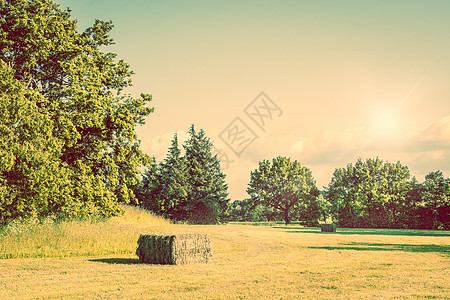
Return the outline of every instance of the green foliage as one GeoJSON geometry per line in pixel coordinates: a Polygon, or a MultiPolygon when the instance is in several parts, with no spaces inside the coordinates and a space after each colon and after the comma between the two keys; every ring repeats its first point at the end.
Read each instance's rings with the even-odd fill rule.
{"type": "Polygon", "coordinates": [[[173,220],[199,224],[214,224],[225,221],[228,207],[228,198],[227,186],[225,182],[225,174],[221,173],[219,161],[216,156],[211,154],[211,143],[202,129],[197,134],[193,124],[189,130],[190,138],[184,143],[185,156],[181,156],[181,151],[178,146],[178,138],[176,134],[168,151],[166,159],[157,166],[156,164],[146,171],[138,188],[140,205],[173,220]]]}
{"type": "Polygon", "coordinates": [[[203,224],[211,224],[218,223],[226,212],[228,201],[228,188],[225,182],[225,174],[221,172],[220,163],[216,155],[211,155],[211,150],[212,144],[205,134],[203,130],[196,132],[193,124],[189,130],[190,137],[186,142],[184,146],[185,150],[185,163],[186,167],[185,171],[188,187],[188,202],[187,204],[188,218],[191,222],[203,224]]]}
{"type": "Polygon", "coordinates": [[[368,159],[365,163],[360,159],[356,162],[355,166],[348,164],[346,168],[336,169],[327,190],[327,199],[333,203],[333,209],[334,217],[341,227],[387,227],[394,225],[398,220],[398,208],[405,200],[410,176],[408,168],[401,165],[400,163],[394,164],[388,162],[384,163],[378,158],[374,159],[368,159]]]}
{"type": "Polygon", "coordinates": [[[91,214],[106,216],[114,215],[121,211],[119,202],[127,203],[135,197],[129,188],[135,182],[139,167],[149,162],[149,158],[141,150],[135,132],[135,126],[143,124],[146,116],[153,111],[145,105],[151,100],[151,96],[142,94],[138,100],[121,92],[131,84],[129,66],[122,60],[117,61],[115,53],[103,53],[100,49],[113,43],[108,35],[113,23],[96,20],[94,25],[80,34],[76,30],[76,20],[71,20],[69,11],[63,11],[51,0],[1,0],[0,13],[1,112],[0,121],[0,223],[12,218],[56,213],[62,216],[77,216],[91,214]]]}
{"type": "Polygon", "coordinates": [[[323,192],[321,192],[316,201],[318,210],[320,216],[319,219],[326,223],[327,221],[327,219],[330,214],[332,207],[331,203],[323,196],[323,192]]]}
{"type": "Polygon", "coordinates": [[[133,191],[136,196],[138,200],[139,205],[144,208],[155,213],[161,213],[161,205],[159,201],[159,197],[162,186],[160,183],[161,181],[158,165],[154,162],[157,160],[153,157],[152,163],[144,173],[141,180],[137,184],[133,186],[133,191]]]}
{"type": "Polygon", "coordinates": [[[62,141],[55,137],[52,131],[54,127],[54,121],[47,115],[45,110],[38,107],[38,103],[42,100],[43,96],[31,89],[27,88],[18,80],[13,77],[14,70],[4,62],[0,60],[0,223],[12,218],[45,215],[63,205],[62,201],[66,201],[70,198],[69,181],[70,170],[60,162],[58,158],[61,154],[63,145],[62,141]]]}
{"type": "Polygon", "coordinates": [[[278,221],[282,220],[282,216],[279,211],[275,210],[271,207],[267,207],[263,205],[253,201],[250,199],[246,199],[242,200],[235,200],[229,204],[230,208],[229,213],[229,221],[250,222],[255,222],[278,221]]]}
{"type": "Polygon", "coordinates": [[[421,228],[425,229],[436,228],[448,228],[449,200],[449,180],[444,178],[441,172],[432,172],[426,176],[424,184],[419,184],[415,178],[410,178],[409,169],[398,162],[394,164],[376,159],[367,159],[364,163],[360,158],[355,165],[348,164],[346,168],[336,169],[326,192],[326,197],[332,204],[331,212],[334,220],[339,223],[339,227],[382,228],[421,228]]]}
{"type": "Polygon", "coordinates": [[[162,171],[160,177],[159,185],[161,189],[159,196],[161,205],[161,211],[163,215],[172,219],[181,220],[179,221],[188,219],[188,212],[186,208],[189,201],[188,196],[188,183],[186,175],[186,167],[185,158],[181,156],[181,151],[178,146],[178,138],[176,133],[168,152],[166,159],[161,163],[160,167],[162,171]]]}
{"type": "Polygon", "coordinates": [[[421,199],[422,201],[419,205],[420,207],[426,209],[424,210],[433,216],[425,219],[428,221],[427,227],[431,227],[433,229],[450,229],[450,179],[443,176],[442,172],[437,171],[435,172],[431,172],[425,177],[425,181],[422,185],[422,195],[421,199]]]}
{"type": "Polygon", "coordinates": [[[298,218],[308,221],[309,218],[318,220],[319,214],[319,210],[314,208],[316,199],[319,194],[318,190],[311,172],[308,168],[302,166],[297,161],[291,162],[290,158],[280,157],[275,157],[272,161],[264,160],[259,163],[259,167],[251,173],[251,178],[247,192],[250,196],[255,208],[260,205],[272,208],[283,213],[283,217],[286,224],[289,224],[291,218],[290,214],[298,214],[298,218]]]}

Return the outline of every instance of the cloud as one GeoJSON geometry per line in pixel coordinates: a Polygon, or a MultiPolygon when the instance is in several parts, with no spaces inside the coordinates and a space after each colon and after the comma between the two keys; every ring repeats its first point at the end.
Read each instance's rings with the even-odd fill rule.
{"type": "Polygon", "coordinates": [[[291,145],[292,156],[311,167],[313,171],[320,168],[322,174],[331,173],[326,171],[327,166],[331,169],[344,167],[347,163],[353,163],[360,157],[364,159],[377,156],[386,161],[395,162],[399,161],[410,168],[412,174],[422,177],[428,173],[439,169],[446,174],[450,174],[450,115],[429,124],[423,125],[413,125],[403,134],[384,138],[373,134],[366,128],[351,128],[339,131],[333,129],[325,131],[313,138],[301,137],[291,145]]]}
{"type": "Polygon", "coordinates": [[[424,152],[437,150],[444,149],[450,149],[450,116],[447,116],[432,123],[431,123],[424,127],[411,130],[408,135],[408,140],[407,147],[413,152],[419,151],[424,152]]]}
{"type": "Polygon", "coordinates": [[[168,149],[171,145],[175,133],[177,133],[178,141],[179,148],[183,151],[183,147],[182,146],[187,139],[188,139],[189,135],[186,131],[171,131],[164,134],[154,137],[151,139],[145,139],[141,140],[141,145],[144,152],[153,157],[154,155],[158,161],[162,161],[167,155],[168,149]]]}

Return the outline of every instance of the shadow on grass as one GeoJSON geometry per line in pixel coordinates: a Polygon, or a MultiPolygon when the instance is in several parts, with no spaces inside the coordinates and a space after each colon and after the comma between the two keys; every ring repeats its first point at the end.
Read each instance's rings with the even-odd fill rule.
{"type": "Polygon", "coordinates": [[[344,246],[338,246],[310,247],[307,248],[314,249],[337,250],[346,250],[369,251],[399,251],[421,253],[428,253],[432,252],[437,253],[450,254],[450,246],[444,245],[425,244],[421,245],[401,244],[393,244],[371,243],[358,243],[354,242],[356,243],[340,244],[344,246]]]}
{"type": "Polygon", "coordinates": [[[104,258],[100,259],[91,259],[88,261],[94,262],[98,262],[110,264],[129,264],[127,265],[136,264],[140,264],[139,259],[129,258],[104,258]]]}
{"type": "Polygon", "coordinates": [[[450,231],[432,230],[422,230],[400,229],[374,229],[352,228],[338,228],[336,232],[321,232],[320,228],[316,228],[292,227],[286,227],[278,226],[272,228],[284,229],[290,233],[305,233],[328,234],[356,235],[389,235],[412,236],[421,236],[444,237],[450,237],[450,231]]]}

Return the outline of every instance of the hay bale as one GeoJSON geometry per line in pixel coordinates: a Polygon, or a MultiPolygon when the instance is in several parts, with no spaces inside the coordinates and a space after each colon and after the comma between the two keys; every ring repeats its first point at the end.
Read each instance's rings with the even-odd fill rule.
{"type": "Polygon", "coordinates": [[[208,234],[202,234],[182,233],[166,234],[162,233],[160,234],[141,234],[138,240],[138,246],[136,253],[139,257],[139,261],[142,263],[159,264],[172,264],[176,265],[181,264],[206,263],[212,258],[211,244],[208,234]]]}
{"type": "Polygon", "coordinates": [[[332,224],[321,224],[321,232],[336,232],[336,226],[337,228],[336,224],[330,223],[332,224]]]}

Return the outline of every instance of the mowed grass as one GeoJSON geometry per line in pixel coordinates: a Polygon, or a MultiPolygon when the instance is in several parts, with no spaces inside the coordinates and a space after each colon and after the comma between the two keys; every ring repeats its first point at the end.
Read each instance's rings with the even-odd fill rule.
{"type": "Polygon", "coordinates": [[[321,233],[319,229],[304,228],[297,226],[270,226],[232,225],[202,226],[174,225],[134,208],[128,208],[124,216],[100,223],[66,224],[60,229],[41,228],[47,230],[53,230],[54,240],[47,232],[42,232],[44,241],[54,243],[44,249],[38,238],[32,242],[28,242],[27,251],[23,251],[20,244],[10,240],[12,244],[4,246],[9,236],[0,237],[3,256],[34,256],[43,258],[17,258],[0,260],[0,299],[55,298],[112,299],[116,298],[139,299],[298,299],[391,299],[450,299],[449,275],[450,233],[445,231],[352,229],[338,229],[338,233],[321,233]],[[210,235],[213,248],[213,260],[207,264],[177,266],[140,264],[134,253],[139,234],[157,231],[206,233],[210,235]],[[41,249],[32,251],[32,244],[41,249]]]}

